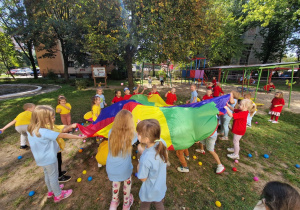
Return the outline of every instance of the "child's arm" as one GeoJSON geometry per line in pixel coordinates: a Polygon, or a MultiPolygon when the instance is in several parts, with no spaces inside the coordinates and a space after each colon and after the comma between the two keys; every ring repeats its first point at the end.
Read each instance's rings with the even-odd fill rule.
{"type": "Polygon", "coordinates": [[[103,94],[103,102],[106,107],[107,105],[105,101],[105,96],[103,94]]]}
{"type": "Polygon", "coordinates": [[[198,102],[197,101],[197,97],[194,97],[192,103],[198,102]]]}
{"type": "Polygon", "coordinates": [[[166,99],[167,97],[167,96],[169,92],[169,90],[165,95],[166,99]]]}
{"type": "Polygon", "coordinates": [[[68,110],[71,110],[71,107],[69,107],[63,104],[59,104],[68,110]]]}
{"type": "MultiPolygon", "coordinates": [[[[142,182],[144,182],[148,179],[146,178],[140,179],[142,182]]],[[[137,169],[137,174],[139,171],[139,164],[138,162],[137,169]]]]}
{"type": "Polygon", "coordinates": [[[77,123],[74,123],[70,125],[67,125],[63,128],[62,133],[68,133],[71,128],[76,128],[77,127],[77,123]]]}
{"type": "Polygon", "coordinates": [[[56,113],[61,113],[62,110],[60,108],[56,108],[56,113]]]}
{"type": "Polygon", "coordinates": [[[284,106],[282,105],[284,104],[280,104],[278,105],[274,105],[274,107],[284,106]]]}
{"type": "Polygon", "coordinates": [[[1,129],[0,130],[2,133],[8,128],[15,124],[16,122],[16,120],[14,120],[12,121],[5,126],[1,129]]]}
{"type": "Polygon", "coordinates": [[[57,138],[61,138],[74,139],[84,139],[87,137],[83,135],[84,136],[79,136],[71,134],[65,133],[60,133],[57,138]]]}
{"type": "MultiPolygon", "coordinates": [[[[230,113],[230,108],[227,106],[223,107],[227,110],[227,113],[229,117],[233,117],[233,115],[231,111],[230,113]]],[[[232,107],[231,106],[231,108],[232,108],[232,107]]]]}
{"type": "Polygon", "coordinates": [[[230,99],[229,100],[230,104],[234,104],[235,103],[232,92],[230,94],[230,99]]]}
{"type": "Polygon", "coordinates": [[[148,88],[144,87],[141,93],[142,94],[144,94],[144,91],[148,88]]]}

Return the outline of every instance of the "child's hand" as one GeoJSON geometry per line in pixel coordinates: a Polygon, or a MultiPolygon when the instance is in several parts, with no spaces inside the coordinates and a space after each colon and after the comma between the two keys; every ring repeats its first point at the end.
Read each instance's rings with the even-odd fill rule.
{"type": "Polygon", "coordinates": [[[77,127],[77,123],[73,123],[71,126],[72,128],[76,128],[77,127]]]}
{"type": "Polygon", "coordinates": [[[62,110],[59,108],[57,108],[56,111],[56,113],[61,113],[62,110]]]}
{"type": "Polygon", "coordinates": [[[107,106],[106,102],[104,105],[107,106]]]}
{"type": "Polygon", "coordinates": [[[0,129],[0,133],[4,133],[4,129],[0,129]]]}
{"type": "Polygon", "coordinates": [[[86,135],[85,135],[78,136],[82,139],[86,139],[88,137],[86,135]]]}
{"type": "Polygon", "coordinates": [[[146,88],[148,87],[144,87],[144,90],[148,89],[146,88]]]}
{"type": "Polygon", "coordinates": [[[187,105],[189,102],[189,100],[187,100],[186,103],[187,105]]]}

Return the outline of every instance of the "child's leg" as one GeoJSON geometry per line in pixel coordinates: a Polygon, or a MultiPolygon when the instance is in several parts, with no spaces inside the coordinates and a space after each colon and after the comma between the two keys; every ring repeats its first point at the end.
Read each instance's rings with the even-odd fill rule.
{"type": "Polygon", "coordinates": [[[180,162],[182,166],[183,167],[187,167],[187,165],[186,161],[184,157],[184,153],[182,152],[185,150],[177,150],[176,153],[177,157],[178,157],[180,162]]]}
{"type": "Polygon", "coordinates": [[[242,135],[238,135],[234,134],[233,139],[234,149],[234,153],[235,155],[239,155],[240,148],[239,144],[240,138],[241,140],[242,135]]]}
{"type": "Polygon", "coordinates": [[[189,152],[188,149],[184,149],[184,151],[183,151],[185,156],[189,157],[187,156],[189,156],[189,152]]]}
{"type": "Polygon", "coordinates": [[[219,157],[215,151],[209,151],[211,155],[212,153],[212,155],[216,161],[218,165],[222,164],[219,158],[219,157]]]}
{"type": "Polygon", "coordinates": [[[140,210],[149,210],[151,206],[151,203],[153,202],[141,202],[140,206],[140,210]]]}
{"type": "Polygon", "coordinates": [[[224,127],[224,123],[225,119],[223,114],[221,117],[220,115],[219,121],[220,119],[221,129],[220,133],[224,135],[225,130],[224,127]]]}
{"type": "Polygon", "coordinates": [[[45,176],[45,180],[48,190],[48,192],[53,192],[55,196],[57,196],[61,195],[61,189],[59,185],[58,178],[58,164],[56,161],[55,163],[45,166],[43,166],[45,176]]]}
{"type": "Polygon", "coordinates": [[[61,114],[60,117],[61,115],[61,120],[63,125],[67,125],[68,121],[67,123],[67,114],[61,114]]]}
{"type": "Polygon", "coordinates": [[[274,116],[275,115],[271,115],[271,118],[269,119],[273,120],[274,116]]]}
{"type": "Polygon", "coordinates": [[[58,177],[61,177],[63,175],[62,172],[61,167],[62,163],[62,159],[61,152],[59,152],[57,153],[58,167],[58,177]]]}
{"type": "Polygon", "coordinates": [[[231,119],[232,118],[227,115],[224,115],[223,118],[224,133],[224,137],[227,137],[228,139],[229,128],[229,124],[231,119]]]}
{"type": "Polygon", "coordinates": [[[27,129],[28,125],[19,125],[21,126],[16,126],[15,128],[18,133],[20,133],[20,145],[23,146],[27,145],[28,138],[27,135],[27,129]]]}
{"type": "MultiPolygon", "coordinates": [[[[71,115],[70,112],[67,116],[67,125],[71,125],[71,115]]],[[[71,130],[72,130],[72,129],[71,128],[71,130]]]]}
{"type": "Polygon", "coordinates": [[[275,116],[275,121],[278,121],[279,117],[280,116],[275,116]]]}
{"type": "Polygon", "coordinates": [[[165,209],[164,206],[163,200],[159,202],[154,202],[154,203],[156,210],[164,210],[165,209]]]}
{"type": "Polygon", "coordinates": [[[112,185],[112,201],[118,202],[119,200],[119,194],[120,182],[113,182],[112,185]]]}
{"type": "Polygon", "coordinates": [[[131,177],[130,178],[124,181],[123,192],[124,195],[123,200],[124,198],[123,202],[123,205],[128,205],[129,203],[129,201],[131,189],[132,182],[131,177]]]}

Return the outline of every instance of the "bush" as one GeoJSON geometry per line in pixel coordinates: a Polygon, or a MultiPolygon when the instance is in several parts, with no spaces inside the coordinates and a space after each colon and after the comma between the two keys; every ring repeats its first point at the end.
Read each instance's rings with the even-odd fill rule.
{"type": "Polygon", "coordinates": [[[47,76],[48,79],[52,80],[56,80],[57,79],[57,75],[51,70],[49,70],[47,76]]]}
{"type": "Polygon", "coordinates": [[[77,80],[76,78],[75,83],[75,85],[77,89],[78,90],[82,90],[87,88],[88,84],[89,83],[85,80],[77,80]]]}

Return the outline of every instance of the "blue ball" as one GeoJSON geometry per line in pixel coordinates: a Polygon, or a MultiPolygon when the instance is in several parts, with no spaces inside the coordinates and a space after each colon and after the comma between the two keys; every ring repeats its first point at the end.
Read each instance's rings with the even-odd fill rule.
{"type": "Polygon", "coordinates": [[[19,160],[23,158],[22,156],[18,156],[18,158],[19,160]]]}
{"type": "Polygon", "coordinates": [[[300,168],[300,165],[298,164],[295,165],[296,168],[300,168]]]}
{"type": "Polygon", "coordinates": [[[253,155],[249,153],[248,156],[249,157],[251,158],[252,156],[253,155]]]}
{"type": "Polygon", "coordinates": [[[93,178],[90,176],[88,177],[88,181],[92,181],[93,178]]]}
{"type": "Polygon", "coordinates": [[[135,173],[135,177],[137,177],[138,173],[135,173]]]}
{"type": "Polygon", "coordinates": [[[138,150],[136,150],[136,153],[138,153],[138,150]]]}
{"type": "Polygon", "coordinates": [[[31,197],[32,196],[35,194],[35,191],[30,191],[28,195],[31,197]]]}
{"type": "Polygon", "coordinates": [[[268,154],[264,154],[263,157],[267,159],[269,158],[269,155],[268,154]]]}
{"type": "Polygon", "coordinates": [[[0,131],[0,135],[2,132],[3,131],[0,131]]]}
{"type": "Polygon", "coordinates": [[[81,123],[81,125],[84,125],[84,123],[81,123]]]}

